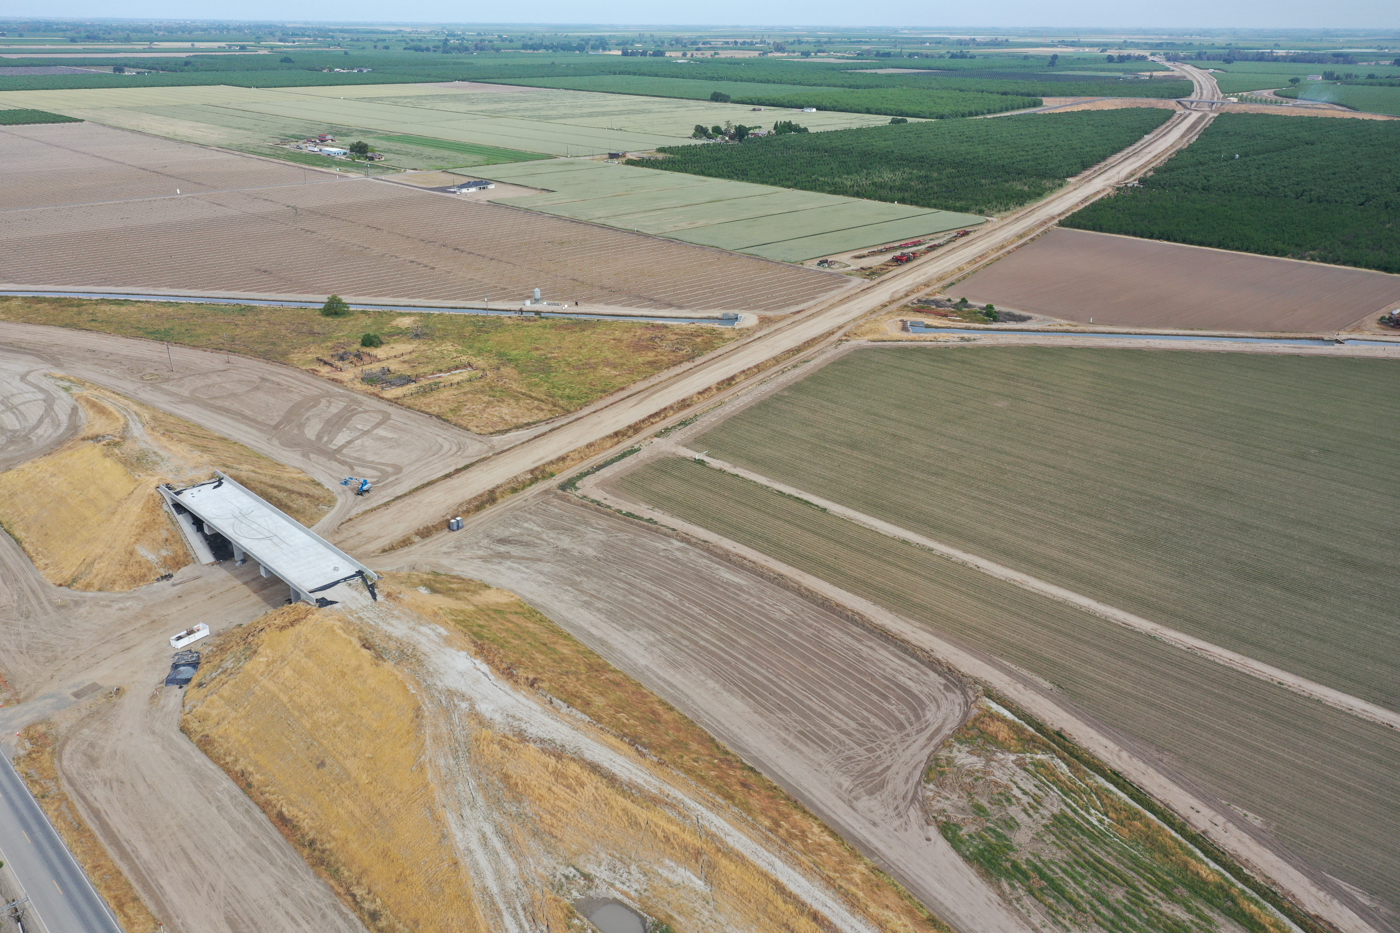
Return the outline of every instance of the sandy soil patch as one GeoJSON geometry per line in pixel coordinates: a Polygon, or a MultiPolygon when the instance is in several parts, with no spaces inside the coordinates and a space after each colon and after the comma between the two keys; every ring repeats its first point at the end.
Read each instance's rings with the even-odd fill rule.
{"type": "Polygon", "coordinates": [[[979,304],[991,303],[1076,322],[1123,326],[1278,332],[1334,333],[1400,303],[1400,276],[1364,270],[1089,232],[1056,228],[949,289],[979,304]]]}
{"type": "MultiPolygon", "coordinates": [[[[643,530],[623,519],[552,498],[502,514],[469,534],[440,537],[403,554],[418,567],[471,573],[518,592],[607,659],[667,699],[795,797],[901,883],[917,900],[959,928],[1020,929],[1020,923],[935,832],[930,833],[916,804],[918,783],[929,754],[962,717],[966,699],[956,678],[879,638],[853,620],[753,572],[684,542],[643,530]]],[[[801,851],[812,844],[792,842],[801,851]]]]}
{"type": "MultiPolygon", "coordinates": [[[[464,430],[366,394],[348,392],[310,374],[263,360],[166,345],[158,342],[48,326],[4,322],[0,324],[0,360],[6,360],[6,372],[26,373],[22,379],[0,381],[0,410],[17,401],[24,418],[43,418],[44,407],[34,402],[33,384],[45,384],[45,373],[61,372],[118,393],[125,398],[207,427],[213,435],[239,443],[276,462],[303,471],[339,493],[339,481],[348,475],[370,477],[378,492],[393,496],[479,457],[490,449],[488,443],[464,430]]],[[[325,522],[333,523],[372,502],[346,494],[325,522]]]]}

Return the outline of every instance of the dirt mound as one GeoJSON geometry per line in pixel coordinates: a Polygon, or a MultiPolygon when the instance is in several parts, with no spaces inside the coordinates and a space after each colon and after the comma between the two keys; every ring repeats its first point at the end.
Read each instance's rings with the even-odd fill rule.
{"type": "Polygon", "coordinates": [[[191,556],[156,491],[159,484],[204,479],[219,467],[304,523],[312,523],[333,505],[334,495],[306,475],[187,422],[89,385],[63,380],[59,383],[74,394],[87,420],[79,436],[54,451],[0,474],[0,524],[23,548],[45,577],[55,584],[88,591],[123,591],[147,584],[190,563],[191,556]]]}

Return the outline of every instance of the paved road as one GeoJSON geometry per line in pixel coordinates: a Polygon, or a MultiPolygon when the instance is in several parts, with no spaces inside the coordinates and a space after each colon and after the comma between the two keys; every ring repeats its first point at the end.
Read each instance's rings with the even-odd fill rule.
{"type": "Polygon", "coordinates": [[[568,452],[587,445],[783,353],[822,337],[830,338],[847,325],[897,299],[908,297],[1009,249],[1079,207],[1142,173],[1194,139],[1215,115],[1205,111],[1179,112],[1158,130],[1077,177],[1053,195],[999,221],[986,224],[971,236],[907,264],[903,269],[825,301],[685,366],[622,391],[548,432],[474,463],[469,469],[427,485],[345,523],[333,540],[341,547],[364,558],[421,527],[443,523],[458,504],[568,452]]]}
{"type": "Polygon", "coordinates": [[[13,871],[30,900],[30,907],[50,933],[122,933],[120,927],[73,858],[6,757],[0,753],[0,855],[13,871]]]}

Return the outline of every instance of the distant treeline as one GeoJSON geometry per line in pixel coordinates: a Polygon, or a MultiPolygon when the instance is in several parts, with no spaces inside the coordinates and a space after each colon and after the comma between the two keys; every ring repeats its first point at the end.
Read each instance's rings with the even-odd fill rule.
{"type": "MultiPolygon", "coordinates": [[[[1052,57],[1041,55],[1000,55],[969,59],[941,58],[928,73],[877,74],[861,70],[870,66],[848,61],[794,62],[768,58],[734,59],[585,55],[565,51],[530,53],[477,50],[481,42],[463,39],[448,44],[453,54],[430,55],[397,49],[340,51],[299,49],[284,55],[191,55],[185,58],[121,58],[120,64],[149,74],[20,75],[0,77],[0,90],[167,86],[226,84],[247,87],[274,87],[463,81],[549,85],[552,80],[607,75],[791,85],[828,89],[902,91],[900,111],[880,111],[907,116],[923,115],[914,102],[919,94],[961,92],[1033,99],[1048,96],[1177,98],[1190,95],[1190,82],[1174,79],[1143,79],[1130,76],[1141,63],[1110,63],[1098,55],[1052,57]],[[1062,74],[1073,70],[1118,72],[1125,77],[1062,74]],[[355,68],[372,68],[370,73],[353,74],[355,68]],[[335,67],[350,73],[327,72],[335,67]]],[[[94,56],[65,63],[76,65],[110,65],[113,59],[94,56]]],[[[859,97],[831,107],[861,112],[859,97]]],[[[9,65],[46,64],[43,60],[14,59],[9,65]]],[[[947,108],[924,108],[941,114],[947,108]]]]}
{"type": "Polygon", "coordinates": [[[699,175],[928,207],[985,214],[1010,210],[1049,194],[1068,179],[1140,139],[1172,117],[1165,109],[1131,108],[1118,110],[1001,117],[995,119],[927,122],[749,139],[741,143],[693,145],[666,148],[662,159],[632,160],[629,164],[699,175]]]}

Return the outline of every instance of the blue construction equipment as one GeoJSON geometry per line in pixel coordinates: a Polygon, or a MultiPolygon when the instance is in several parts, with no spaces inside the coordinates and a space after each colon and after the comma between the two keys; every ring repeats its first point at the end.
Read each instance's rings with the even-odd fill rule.
{"type": "Polygon", "coordinates": [[[340,482],[342,486],[349,486],[354,483],[360,484],[355,494],[361,496],[368,494],[372,488],[372,482],[368,479],[350,476],[340,482]]]}

